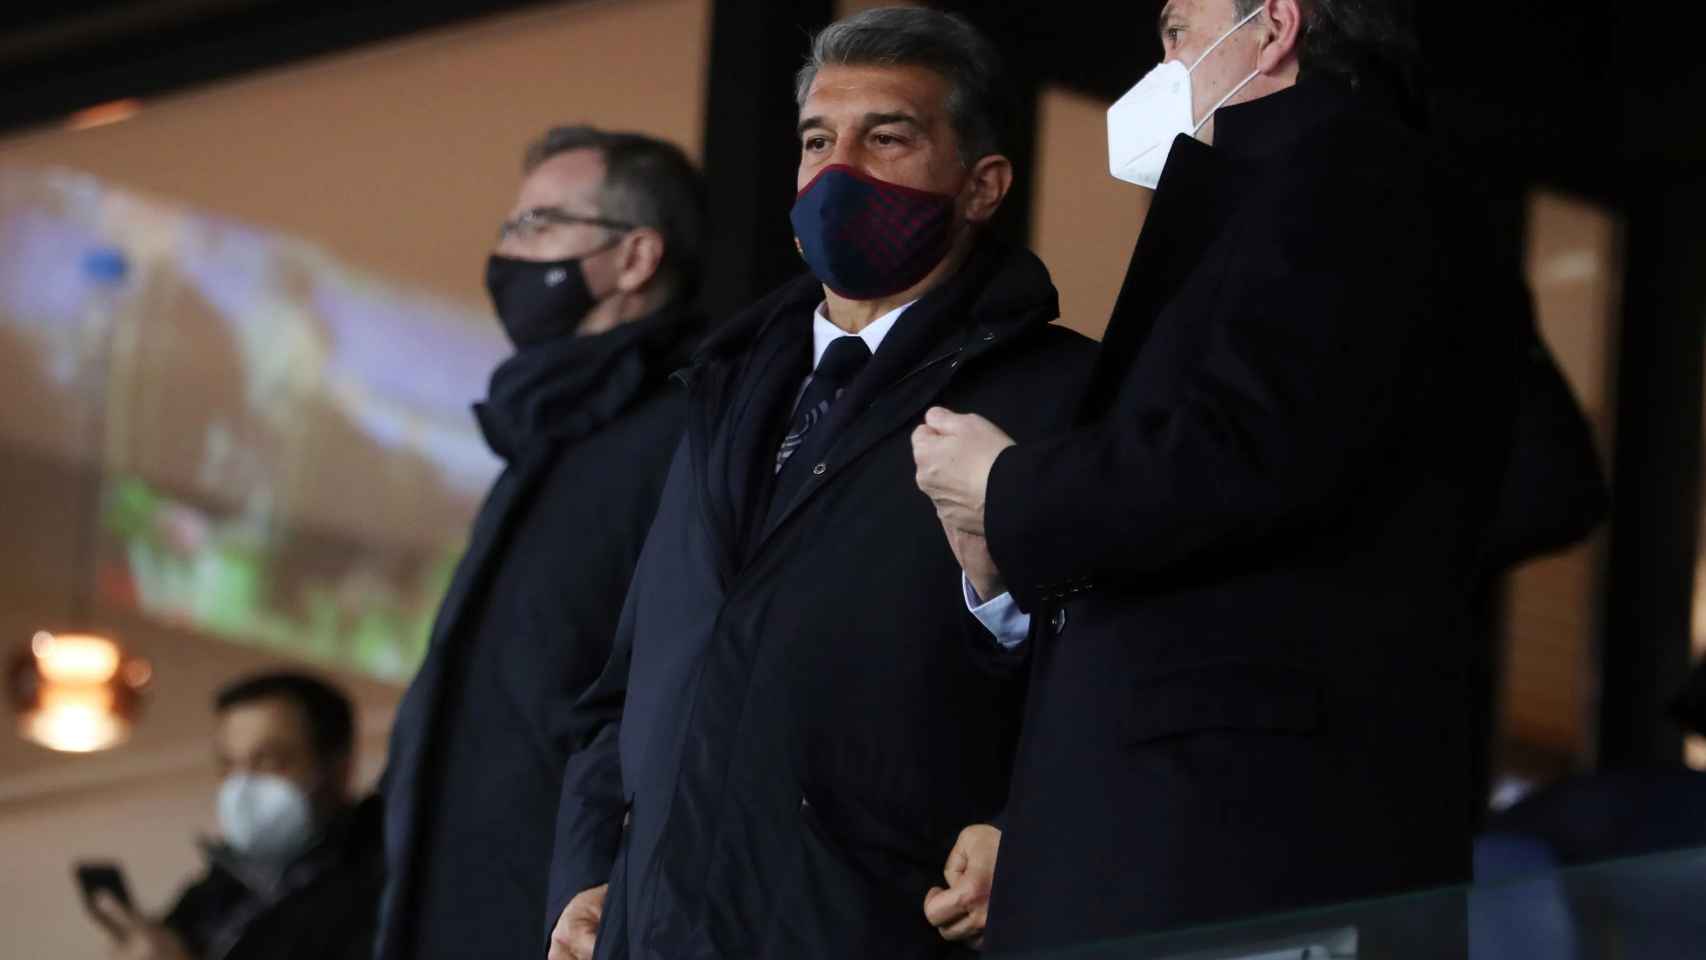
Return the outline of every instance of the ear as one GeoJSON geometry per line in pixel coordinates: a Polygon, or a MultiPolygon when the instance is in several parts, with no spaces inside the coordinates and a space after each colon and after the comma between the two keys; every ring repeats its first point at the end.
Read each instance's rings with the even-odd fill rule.
{"type": "Polygon", "coordinates": [[[1279,72],[1295,61],[1302,32],[1303,15],[1298,0],[1265,0],[1264,21],[1261,25],[1267,32],[1267,37],[1257,59],[1256,70],[1263,75],[1269,75],[1279,72]]]}
{"type": "Polygon", "coordinates": [[[649,227],[640,227],[629,232],[618,247],[618,269],[615,283],[617,290],[626,293],[634,293],[646,287],[656,275],[661,265],[665,249],[665,241],[660,231],[649,227]]]}
{"type": "Polygon", "coordinates": [[[1003,155],[993,154],[979,159],[970,169],[966,188],[970,191],[965,214],[968,221],[979,224],[986,223],[995,215],[1012,185],[1013,179],[1013,170],[1011,161],[1003,155]]]}

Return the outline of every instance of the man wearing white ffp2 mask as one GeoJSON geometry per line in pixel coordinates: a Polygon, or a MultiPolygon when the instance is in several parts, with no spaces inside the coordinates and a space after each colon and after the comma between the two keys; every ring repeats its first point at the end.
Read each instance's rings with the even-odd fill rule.
{"type": "Polygon", "coordinates": [[[1108,110],[1109,169],[1116,178],[1154,190],[1176,138],[1181,135],[1196,136],[1211,144],[1213,114],[1247,88],[1261,75],[1260,65],[1253,67],[1240,79],[1231,79],[1234,72],[1255,59],[1248,47],[1264,43],[1266,38],[1256,38],[1247,43],[1227,43],[1264,12],[1259,4],[1190,59],[1188,68],[1184,58],[1209,37],[1178,8],[1195,6],[1188,0],[1167,5],[1162,14],[1160,28],[1167,57],[1108,110]]]}
{"type": "MultiPolygon", "coordinates": [[[[1470,866],[1472,749],[1462,691],[1475,659],[1469,599],[1508,461],[1526,331],[1502,305],[1509,286],[1479,194],[1402,117],[1415,42],[1396,0],[1171,0],[1160,19],[1165,56],[1188,80],[1166,99],[1141,90],[1125,107],[1147,133],[1126,138],[1155,188],[1073,430],[1043,440],[1016,440],[983,417],[930,410],[928,443],[915,443],[916,480],[945,526],[981,543],[988,572],[1030,619],[1028,704],[1007,798],[984,943],[993,955],[1036,953],[1466,882],[1470,866]]],[[[1440,902],[1438,910],[1355,919],[1364,956],[1431,959],[1467,955],[1462,905],[1440,902]]],[[[1228,930],[1225,956],[1256,953],[1228,930]]],[[[1300,935],[1330,923],[1313,913],[1300,935]]]]}
{"type": "Polygon", "coordinates": [[[267,864],[282,864],[302,851],[314,836],[314,812],[308,792],[288,778],[274,774],[232,773],[222,783],[217,800],[217,812],[222,837],[237,853],[267,864]]]}
{"type": "Polygon", "coordinates": [[[214,750],[222,780],[214,801],[220,836],[204,845],[209,868],[180,897],[164,918],[156,920],[114,899],[95,905],[102,923],[113,935],[114,960],[282,960],[306,956],[322,960],[370,960],[384,866],[376,800],[352,805],[349,794],[353,739],[353,709],[347,697],[322,679],[305,674],[283,671],[244,678],[220,691],[215,700],[214,750]]]}

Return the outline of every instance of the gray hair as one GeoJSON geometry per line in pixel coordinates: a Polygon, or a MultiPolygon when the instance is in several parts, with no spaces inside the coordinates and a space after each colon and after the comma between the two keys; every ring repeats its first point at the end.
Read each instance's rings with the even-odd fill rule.
{"type": "Polygon", "coordinates": [[[639,133],[611,132],[587,125],[553,127],[527,147],[523,163],[523,173],[531,173],[553,156],[580,149],[598,150],[605,164],[605,175],[598,194],[599,216],[658,231],[664,239],[664,251],[658,271],[666,289],[677,298],[690,294],[698,282],[704,214],[704,190],[700,174],[681,149],[673,144],[639,133]]]}
{"type": "Polygon", "coordinates": [[[959,140],[962,159],[968,166],[985,156],[1002,152],[1001,118],[1012,115],[1002,108],[1006,96],[1001,58],[991,41],[960,16],[924,8],[888,7],[868,10],[829,25],[813,37],[809,58],[796,77],[796,104],[803,107],[819,70],[827,66],[923,66],[938,73],[950,82],[947,108],[959,140]]]}

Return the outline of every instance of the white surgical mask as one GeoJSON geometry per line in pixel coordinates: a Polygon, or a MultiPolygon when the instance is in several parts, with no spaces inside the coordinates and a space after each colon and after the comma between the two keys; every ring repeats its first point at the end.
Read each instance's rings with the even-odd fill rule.
{"type": "Polygon", "coordinates": [[[228,776],[219,789],[217,800],[218,821],[225,841],[240,854],[262,860],[288,860],[305,849],[312,836],[312,811],[308,797],[295,783],[275,775],[238,773],[228,776]]]}
{"type": "Polygon", "coordinates": [[[1177,135],[1196,135],[1217,110],[1250,83],[1260,71],[1253,71],[1215,104],[1201,120],[1194,118],[1191,74],[1222,43],[1257,16],[1264,9],[1259,6],[1219,38],[1189,67],[1177,59],[1159,64],[1110,108],[1107,119],[1110,169],[1115,178],[1155,190],[1177,135]]]}

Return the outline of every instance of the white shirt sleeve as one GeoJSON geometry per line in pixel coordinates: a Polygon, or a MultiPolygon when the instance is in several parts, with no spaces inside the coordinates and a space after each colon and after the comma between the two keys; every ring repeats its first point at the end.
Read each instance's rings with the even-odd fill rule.
{"type": "Polygon", "coordinates": [[[1030,615],[1020,611],[1010,593],[1004,593],[987,601],[982,600],[977,594],[967,577],[962,572],[962,585],[963,595],[968,611],[989,631],[1000,646],[1007,649],[1015,649],[1024,642],[1029,633],[1031,621],[1030,615]]]}

